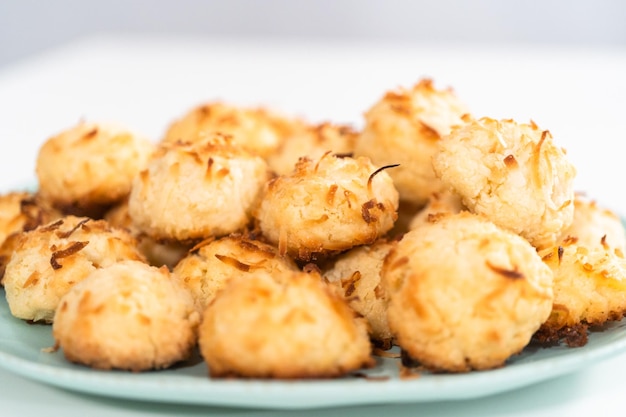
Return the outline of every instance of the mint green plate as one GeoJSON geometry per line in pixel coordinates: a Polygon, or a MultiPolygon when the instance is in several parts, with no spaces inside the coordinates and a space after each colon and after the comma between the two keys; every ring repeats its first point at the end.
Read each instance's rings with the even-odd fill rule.
{"type": "Polygon", "coordinates": [[[602,360],[626,351],[626,320],[611,324],[602,331],[591,333],[587,346],[579,348],[556,347],[546,348],[530,346],[500,369],[462,374],[435,374],[422,373],[417,379],[399,378],[397,359],[379,358],[377,367],[366,372],[372,377],[354,376],[331,380],[278,381],[262,380],[210,379],[206,367],[199,357],[174,369],[143,373],[131,373],[116,371],[99,371],[68,363],[60,351],[51,353],[45,349],[53,345],[51,326],[29,324],[12,316],[5,300],[4,290],[0,289],[0,366],[24,377],[70,390],[105,396],[156,402],[256,408],[299,409],[349,405],[418,402],[475,398],[515,389],[582,369],[602,360]]]}

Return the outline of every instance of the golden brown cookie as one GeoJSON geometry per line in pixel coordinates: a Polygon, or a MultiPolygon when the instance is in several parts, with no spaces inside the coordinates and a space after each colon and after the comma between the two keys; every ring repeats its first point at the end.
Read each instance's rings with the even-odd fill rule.
{"type": "Polygon", "coordinates": [[[336,287],[351,307],[368,321],[370,336],[378,346],[385,348],[391,348],[393,337],[387,321],[387,302],[384,289],[381,284],[381,271],[384,259],[397,242],[382,239],[370,245],[365,245],[354,248],[345,253],[338,255],[332,266],[324,271],[323,277],[336,287]]]}
{"type": "Polygon", "coordinates": [[[99,123],[81,122],[50,138],[40,147],[36,162],[36,174],[38,179],[40,195],[57,207],[71,214],[93,216],[99,216],[105,208],[127,197],[130,191],[133,178],[144,167],[155,145],[149,140],[121,127],[99,123]]]}
{"type": "Polygon", "coordinates": [[[2,285],[5,268],[8,262],[17,245],[19,239],[19,235],[24,231],[32,230],[38,226],[59,218],[62,214],[40,198],[37,194],[26,191],[16,191],[0,195],[0,285],[2,285]]]}
{"type": "Polygon", "coordinates": [[[354,313],[339,295],[317,275],[296,271],[277,271],[273,274],[263,271],[256,272],[231,279],[223,290],[205,310],[199,333],[200,351],[207,364],[211,377],[235,376],[261,378],[290,378],[337,377],[373,364],[369,339],[365,322],[355,317],[354,313]]]}
{"type": "Polygon", "coordinates": [[[460,372],[501,367],[508,358],[522,350],[550,313],[553,299],[552,285],[553,274],[529,242],[517,235],[496,226],[485,218],[466,212],[438,217],[414,230],[407,233],[386,258],[383,267],[382,280],[388,299],[388,323],[398,345],[412,357],[428,368],[437,371],[460,372]]]}
{"type": "Polygon", "coordinates": [[[607,322],[620,319],[626,314],[626,261],[621,253],[615,253],[612,249],[597,246],[591,247],[581,246],[574,239],[561,242],[559,246],[541,252],[544,261],[554,272],[554,300],[552,312],[536,336],[539,341],[549,344],[556,343],[562,340],[571,346],[581,346],[587,343],[587,326],[592,325],[601,325],[607,322]]]}
{"type": "Polygon", "coordinates": [[[279,255],[277,248],[264,242],[241,235],[233,235],[214,240],[206,241],[193,248],[190,253],[179,262],[173,270],[174,274],[190,292],[194,299],[197,310],[201,313],[230,279],[239,276],[246,276],[257,271],[265,271],[271,274],[281,271],[297,271],[298,267],[290,257],[279,255]]]}
{"type": "Polygon", "coordinates": [[[443,183],[461,196],[463,204],[471,211],[483,215],[499,226],[521,235],[530,241],[536,248],[552,247],[560,235],[572,223],[574,212],[574,198],[573,181],[577,171],[567,158],[564,150],[556,145],[549,131],[540,129],[535,123],[525,124],[510,120],[496,120],[482,117],[452,130],[451,134],[439,142],[440,149],[433,159],[434,170],[443,183]]]}
{"type": "Polygon", "coordinates": [[[304,126],[303,121],[295,118],[289,118],[272,109],[261,107],[246,107],[220,101],[212,101],[197,106],[189,110],[179,118],[170,124],[162,141],[169,142],[184,141],[194,142],[211,136],[216,132],[234,136],[239,144],[254,154],[266,157],[278,148],[285,139],[304,126]]]}
{"type": "Polygon", "coordinates": [[[280,175],[289,173],[293,171],[300,157],[307,157],[314,160],[318,159],[328,152],[335,154],[350,155],[354,152],[355,143],[358,136],[358,132],[348,125],[343,125],[326,122],[315,125],[307,126],[298,130],[281,143],[279,147],[267,157],[268,164],[273,171],[280,175]]]}
{"type": "Polygon", "coordinates": [[[171,278],[167,268],[157,268],[138,261],[122,261],[93,271],[83,280],[75,285],[60,300],[53,325],[53,334],[57,347],[61,348],[66,358],[70,361],[98,369],[121,369],[135,372],[166,368],[190,356],[197,340],[197,328],[200,317],[193,307],[191,296],[171,278]]]}
{"type": "Polygon", "coordinates": [[[157,240],[173,240],[177,241],[196,240],[225,235],[244,229],[252,218],[252,212],[258,202],[260,195],[269,175],[267,165],[263,159],[244,150],[229,136],[217,134],[195,142],[162,142],[146,169],[135,178],[129,200],[129,213],[133,223],[140,231],[157,240]]]}
{"type": "Polygon", "coordinates": [[[0,244],[10,235],[17,231],[21,231],[26,220],[22,212],[21,202],[31,196],[31,193],[24,191],[16,191],[0,195],[0,244]]]}
{"type": "Polygon", "coordinates": [[[451,126],[462,123],[462,115],[469,113],[467,106],[458,98],[452,89],[437,89],[431,79],[423,79],[410,88],[404,88],[388,92],[365,113],[365,124],[356,144],[355,156],[367,156],[378,166],[400,164],[398,168],[390,172],[402,200],[407,201],[419,207],[426,203],[432,193],[442,191],[443,186],[433,172],[431,158],[436,152],[440,138],[449,133],[451,126]]]}
{"type": "Polygon", "coordinates": [[[317,160],[301,159],[292,174],[280,176],[269,182],[256,216],[261,231],[272,244],[278,245],[281,254],[288,254],[301,261],[311,261],[346,250],[358,245],[372,243],[391,229],[397,217],[398,195],[387,169],[374,166],[368,158],[339,157],[328,153],[317,160]]]}
{"type": "Polygon", "coordinates": [[[575,197],[574,204],[574,218],[572,224],[562,234],[562,239],[570,242],[574,239],[579,246],[583,246],[589,248],[603,248],[617,251],[623,255],[626,253],[626,233],[621,219],[617,213],[599,204],[594,200],[589,198],[582,194],[578,193],[575,197]]]}
{"type": "Polygon", "coordinates": [[[18,318],[31,321],[53,322],[54,312],[60,299],[72,286],[81,281],[93,271],[123,260],[144,260],[143,256],[139,253],[135,239],[126,230],[112,228],[105,220],[95,220],[85,217],[66,216],[56,221],[43,225],[22,234],[6,267],[4,279],[6,297],[11,313],[18,318]]]}

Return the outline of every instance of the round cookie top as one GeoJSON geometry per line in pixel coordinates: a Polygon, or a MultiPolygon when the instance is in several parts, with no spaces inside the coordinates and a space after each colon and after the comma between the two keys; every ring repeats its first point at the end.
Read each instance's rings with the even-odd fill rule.
{"type": "Polygon", "coordinates": [[[205,310],[199,333],[199,344],[201,353],[207,363],[211,377],[236,376],[264,378],[293,378],[336,377],[372,364],[371,348],[365,322],[357,317],[340,296],[316,274],[309,274],[298,271],[277,271],[271,274],[265,271],[257,271],[247,275],[234,278],[228,282],[224,289],[205,310]]]}
{"type": "Polygon", "coordinates": [[[39,150],[36,163],[36,173],[39,183],[39,192],[43,198],[49,200],[56,206],[73,214],[90,215],[90,210],[96,210],[101,206],[108,206],[120,201],[129,195],[133,178],[144,166],[154,148],[154,143],[122,127],[111,124],[82,122],[48,139],[39,150]]]}
{"type": "Polygon", "coordinates": [[[441,181],[461,196],[463,203],[469,210],[485,216],[499,226],[520,234],[538,248],[551,247],[562,231],[572,223],[574,210],[574,196],[573,181],[577,171],[569,161],[564,150],[556,145],[549,131],[540,129],[535,123],[526,124],[507,119],[503,120],[482,118],[473,120],[452,130],[450,134],[439,142],[439,151],[433,158],[433,168],[441,181]]]}
{"type": "Polygon", "coordinates": [[[50,205],[37,194],[27,191],[15,191],[0,195],[0,245],[11,235],[19,232],[31,230],[42,224],[47,223],[52,220],[61,217],[61,213],[50,205]]]}
{"type": "Polygon", "coordinates": [[[273,171],[280,175],[287,174],[293,171],[300,157],[305,157],[314,160],[318,159],[328,152],[344,155],[351,155],[354,151],[355,145],[358,135],[357,131],[350,126],[346,125],[335,124],[327,122],[309,126],[299,130],[290,136],[271,154],[267,158],[268,164],[273,171]]]}
{"type": "Polygon", "coordinates": [[[31,193],[24,191],[16,191],[0,195],[0,246],[8,236],[18,231],[21,231],[27,220],[22,211],[22,201],[31,197],[31,193]]]}
{"type": "Polygon", "coordinates": [[[270,273],[286,270],[298,270],[296,263],[289,256],[281,256],[278,252],[277,248],[261,241],[252,239],[240,234],[235,234],[218,239],[204,242],[193,248],[187,256],[180,260],[173,270],[174,275],[190,292],[194,298],[198,311],[202,312],[229,280],[237,276],[245,276],[260,270],[270,273]]]}
{"type": "Polygon", "coordinates": [[[462,123],[462,116],[469,113],[467,106],[458,98],[452,89],[437,89],[431,79],[423,79],[410,88],[404,88],[388,92],[365,113],[365,124],[355,146],[355,155],[367,156],[377,165],[400,164],[398,168],[390,172],[402,200],[418,206],[425,204],[432,193],[443,191],[443,186],[433,172],[431,158],[436,151],[438,142],[441,137],[448,134],[452,126],[462,123]]]}
{"type": "Polygon", "coordinates": [[[11,312],[14,316],[25,320],[51,322],[54,318],[54,312],[60,299],[72,286],[81,281],[94,270],[104,267],[122,260],[145,260],[137,248],[137,242],[127,230],[112,228],[105,220],[94,220],[86,217],[66,216],[58,220],[38,227],[34,230],[22,233],[17,244],[14,252],[6,266],[4,281],[7,301],[11,312]]]}
{"type": "Polygon", "coordinates": [[[170,124],[163,139],[166,142],[186,141],[194,142],[211,136],[217,132],[234,136],[241,145],[252,153],[265,157],[277,149],[286,138],[302,128],[304,124],[301,120],[289,118],[275,111],[261,107],[245,107],[219,101],[215,101],[199,105],[191,109],[179,118],[170,124]]]}
{"type": "Polygon", "coordinates": [[[453,372],[463,372],[475,369],[486,369],[500,366],[512,355],[522,350],[529,342],[533,334],[547,318],[552,307],[553,293],[553,274],[529,242],[517,235],[498,227],[483,217],[466,212],[444,215],[407,233],[386,258],[383,266],[382,281],[389,301],[388,312],[389,325],[396,338],[397,343],[413,357],[428,368],[453,372]]]}
{"type": "Polygon", "coordinates": [[[626,232],[620,216],[612,210],[602,206],[595,201],[582,194],[576,194],[574,202],[574,216],[572,224],[561,235],[562,239],[571,242],[574,238],[576,243],[580,246],[591,248],[601,248],[610,249],[623,255],[626,254],[626,232]]]}
{"type": "Polygon", "coordinates": [[[263,159],[246,151],[229,135],[215,134],[204,139],[193,142],[164,142],[160,144],[146,168],[135,178],[129,199],[129,213],[135,226],[140,230],[155,239],[185,241],[226,235],[244,229],[252,218],[252,211],[258,202],[263,187],[269,176],[267,165],[263,159]]]}
{"type": "Polygon", "coordinates": [[[122,261],[94,271],[62,297],[56,312],[53,327],[53,337],[68,360],[98,369],[119,369],[137,371],[166,368],[179,361],[189,357],[197,340],[197,327],[200,317],[193,307],[191,296],[171,278],[167,268],[158,269],[137,261],[122,261]]]}
{"type": "Polygon", "coordinates": [[[21,232],[32,230],[41,225],[57,219],[62,216],[61,212],[50,206],[49,202],[45,201],[36,194],[25,191],[15,191],[0,195],[0,285],[2,285],[5,268],[17,246],[21,232]]]}
{"type": "Polygon", "coordinates": [[[310,261],[349,249],[354,246],[371,243],[391,229],[397,217],[398,193],[385,167],[375,167],[367,157],[356,158],[339,156],[328,153],[317,160],[303,158],[297,163],[296,168],[291,174],[280,176],[269,182],[256,216],[262,233],[272,243],[278,245],[280,253],[286,253],[299,260],[310,261]]]}

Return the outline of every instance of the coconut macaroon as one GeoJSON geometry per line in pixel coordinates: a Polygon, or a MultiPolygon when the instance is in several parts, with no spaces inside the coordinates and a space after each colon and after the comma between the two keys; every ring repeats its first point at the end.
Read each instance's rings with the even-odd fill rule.
{"type": "Polygon", "coordinates": [[[240,234],[236,234],[219,239],[206,241],[193,248],[187,256],[180,260],[173,270],[174,274],[191,293],[198,311],[203,312],[206,307],[232,277],[248,275],[259,270],[272,274],[278,271],[298,270],[298,267],[291,257],[279,255],[276,247],[240,234]]]}
{"type": "Polygon", "coordinates": [[[540,129],[535,123],[526,124],[508,120],[497,120],[481,117],[453,130],[450,135],[440,142],[440,150],[433,158],[433,167],[438,177],[449,187],[461,196],[463,204],[471,211],[485,216],[499,226],[521,235],[530,241],[537,248],[551,247],[563,231],[572,224],[574,212],[574,198],[573,181],[576,174],[575,167],[568,161],[564,150],[555,144],[549,131],[540,129]]]}
{"type": "Polygon", "coordinates": [[[387,303],[384,290],[381,284],[381,271],[384,259],[397,242],[382,239],[370,245],[365,245],[354,248],[338,256],[332,266],[323,272],[323,277],[330,283],[338,288],[346,301],[355,311],[366,319],[369,324],[369,333],[375,344],[388,350],[392,345],[392,336],[387,319],[387,303]]]}
{"type": "Polygon", "coordinates": [[[32,230],[38,226],[59,218],[62,214],[44,201],[37,194],[26,191],[16,191],[0,195],[0,285],[2,285],[5,268],[19,240],[19,236],[22,232],[32,230]]]}
{"type": "Polygon", "coordinates": [[[356,144],[355,155],[370,157],[373,163],[380,166],[392,164],[401,164],[398,168],[390,173],[399,192],[401,200],[409,202],[419,207],[425,204],[432,193],[441,191],[444,187],[433,172],[431,158],[437,152],[439,139],[450,132],[451,126],[463,123],[462,116],[469,113],[467,106],[459,99],[451,88],[437,89],[431,79],[423,79],[410,88],[404,88],[388,92],[365,113],[365,124],[356,144]]]}
{"type": "Polygon", "coordinates": [[[604,248],[619,252],[622,255],[626,253],[626,233],[621,218],[613,211],[600,205],[594,200],[582,194],[577,193],[574,202],[574,216],[572,224],[562,234],[563,239],[571,242],[574,238],[579,246],[591,248],[604,248]]]}
{"type": "Polygon", "coordinates": [[[273,171],[280,175],[290,173],[294,168],[300,157],[307,157],[311,159],[318,159],[328,152],[343,155],[349,155],[353,153],[358,133],[351,126],[329,123],[315,124],[299,130],[290,136],[271,154],[267,158],[268,164],[273,171]]]}
{"type": "Polygon", "coordinates": [[[126,230],[112,228],[105,220],[95,220],[85,217],[66,216],[56,221],[40,226],[33,230],[23,233],[6,267],[4,281],[7,301],[12,315],[20,319],[37,322],[53,322],[55,310],[61,298],[73,286],[95,270],[123,260],[145,260],[137,248],[137,242],[126,230]]]}
{"type": "Polygon", "coordinates": [[[609,321],[622,319],[626,312],[626,261],[621,252],[617,253],[610,248],[597,245],[587,247],[579,245],[576,239],[570,239],[562,242],[552,249],[541,252],[544,261],[554,272],[554,301],[551,314],[536,335],[536,339],[544,343],[551,344],[564,340],[569,346],[581,346],[587,343],[587,326],[601,325],[609,321]]]}
{"type": "Polygon", "coordinates": [[[134,225],[149,236],[158,240],[174,240],[178,241],[197,240],[230,234],[246,227],[252,218],[252,212],[268,179],[269,172],[266,162],[260,157],[250,153],[238,145],[230,135],[215,134],[194,142],[162,142],[147,166],[135,179],[129,199],[129,213],[134,225]]]}
{"type": "Polygon", "coordinates": [[[211,376],[216,377],[236,376],[262,378],[324,378],[337,377],[358,369],[374,365],[365,320],[356,317],[354,312],[334,290],[315,273],[308,274],[300,271],[278,271],[271,273],[264,271],[256,271],[248,275],[236,277],[230,280],[222,291],[205,310],[199,332],[199,343],[200,351],[207,364],[211,376]]]}
{"type": "Polygon", "coordinates": [[[154,149],[154,144],[149,140],[121,127],[109,124],[81,122],[50,138],[40,147],[36,162],[36,173],[39,183],[39,194],[67,213],[81,215],[98,216],[103,209],[122,200],[129,194],[133,178],[144,166],[154,149]]]}
{"type": "Polygon", "coordinates": [[[100,369],[120,369],[134,372],[166,368],[189,357],[196,345],[199,314],[194,310],[191,296],[171,278],[167,268],[156,268],[139,261],[123,261],[94,271],[70,289],[60,300],[53,325],[53,336],[58,347],[69,361],[100,369]]]}
{"type": "Polygon", "coordinates": [[[49,205],[38,194],[27,191],[15,191],[0,195],[0,244],[6,240],[10,235],[18,232],[31,230],[40,225],[61,216],[60,212],[49,205]]]}
{"type": "Polygon", "coordinates": [[[529,243],[518,235],[498,227],[483,217],[466,212],[457,214],[440,216],[412,231],[408,232],[390,253],[383,264],[382,280],[388,299],[388,322],[398,345],[427,368],[439,371],[462,372],[500,367],[512,355],[521,351],[529,342],[533,334],[549,316],[552,307],[553,295],[552,289],[553,273],[529,243]]]}
{"type": "Polygon", "coordinates": [[[434,217],[443,215],[460,213],[459,212],[466,210],[461,201],[461,197],[455,193],[447,190],[438,193],[434,193],[429,199],[426,205],[417,213],[413,217],[410,221],[408,226],[409,230],[413,230],[421,225],[434,220],[434,217]]]}
{"type": "Polygon", "coordinates": [[[256,216],[263,235],[273,244],[278,245],[280,254],[287,254],[301,261],[314,261],[359,245],[372,243],[391,229],[397,217],[398,193],[385,167],[376,167],[367,157],[353,158],[327,154],[316,160],[301,158],[292,174],[277,177],[269,182],[256,216]]]}
{"type": "Polygon", "coordinates": [[[164,265],[171,269],[187,254],[192,245],[185,243],[171,240],[160,242],[141,232],[133,223],[128,211],[128,198],[114,206],[105,213],[103,217],[113,227],[128,229],[137,240],[139,250],[143,254],[150,265],[159,267],[164,265]]]}
{"type": "Polygon", "coordinates": [[[24,191],[16,191],[0,195],[0,245],[9,235],[22,230],[27,220],[22,212],[22,201],[31,197],[31,193],[24,191]]]}
{"type": "Polygon", "coordinates": [[[295,132],[303,128],[304,122],[299,119],[287,117],[272,109],[261,107],[246,107],[218,101],[214,101],[199,105],[191,109],[170,124],[163,139],[166,142],[187,141],[194,142],[211,136],[216,132],[233,135],[242,146],[252,153],[265,157],[275,151],[284,140],[295,132]]]}

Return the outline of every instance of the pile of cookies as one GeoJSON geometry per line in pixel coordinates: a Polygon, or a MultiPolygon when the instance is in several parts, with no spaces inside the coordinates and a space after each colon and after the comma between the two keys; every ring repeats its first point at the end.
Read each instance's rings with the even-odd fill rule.
{"type": "Polygon", "coordinates": [[[576,170],[548,130],[531,123],[476,117],[451,88],[437,89],[431,79],[422,79],[411,87],[387,92],[365,112],[362,129],[334,122],[314,123],[265,108],[245,107],[214,100],[193,108],[172,122],[162,138],[153,141],[123,127],[84,121],[50,137],[39,150],[36,162],[37,190],[8,192],[0,196],[0,276],[10,311],[17,319],[50,324],[56,344],[68,360],[91,368],[142,371],[168,368],[188,358],[197,348],[212,377],[293,378],[326,378],[343,376],[376,365],[375,354],[396,347],[427,371],[464,372],[500,367],[531,343],[585,345],[589,327],[620,319],[626,311],[626,236],[620,217],[574,189],[576,170]]]}

